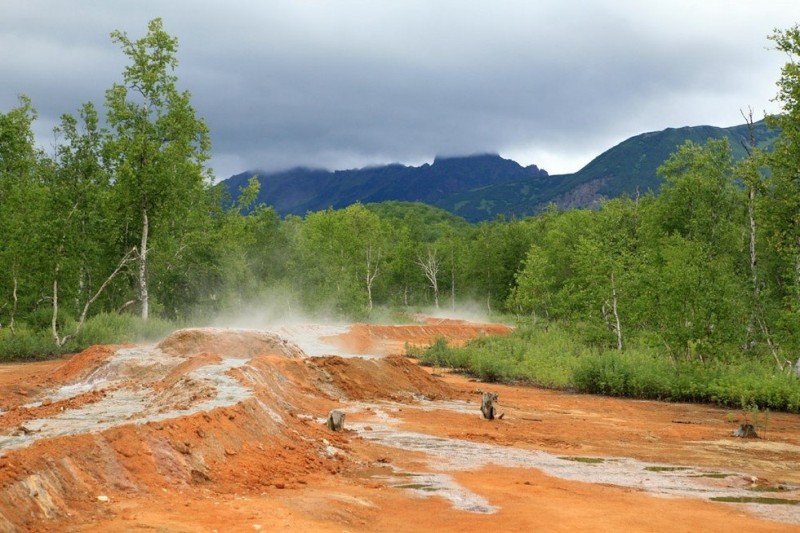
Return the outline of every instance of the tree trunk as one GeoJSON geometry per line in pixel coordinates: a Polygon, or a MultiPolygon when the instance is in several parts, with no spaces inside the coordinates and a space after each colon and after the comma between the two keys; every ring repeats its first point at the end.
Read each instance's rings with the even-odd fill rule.
{"type": "Polygon", "coordinates": [[[617,296],[614,276],[612,271],[611,277],[612,289],[612,307],[613,313],[615,320],[615,329],[617,336],[617,349],[622,351],[623,345],[623,341],[621,329],[621,324],[618,312],[617,301],[617,296]]]}
{"type": "Polygon", "coordinates": [[[800,236],[797,239],[797,250],[795,260],[795,278],[797,301],[797,308],[800,309],[800,236]]]}
{"type": "Polygon", "coordinates": [[[149,228],[149,224],[147,210],[143,208],[142,213],[142,221],[143,225],[142,230],[141,247],[139,251],[139,298],[141,305],[141,318],[147,321],[149,314],[149,298],[147,282],[147,249],[149,228]]]}
{"type": "Polygon", "coordinates": [[[375,279],[379,272],[380,253],[378,253],[376,258],[373,259],[373,254],[372,247],[368,246],[366,253],[366,285],[368,297],[368,308],[371,313],[373,308],[372,289],[375,279]]]}
{"type": "Polygon", "coordinates": [[[751,185],[748,195],[748,210],[750,229],[749,247],[750,251],[750,261],[751,277],[753,285],[753,292],[754,302],[759,302],[760,298],[760,290],[757,272],[757,258],[756,243],[757,229],[755,217],[755,187],[751,185]]]}
{"type": "Polygon", "coordinates": [[[15,321],[18,303],[17,289],[18,287],[18,279],[15,273],[13,280],[13,293],[12,291],[13,298],[13,303],[9,326],[12,336],[15,336],[16,332],[15,325],[15,321]]]}
{"type": "Polygon", "coordinates": [[[616,289],[615,278],[613,272],[610,275],[612,298],[611,303],[607,300],[604,301],[601,306],[601,312],[608,328],[615,333],[617,342],[617,350],[623,350],[623,338],[621,328],[621,321],[618,312],[618,299],[616,289]],[[613,324],[609,315],[609,307],[613,318],[613,324]]]}
{"type": "Polygon", "coordinates": [[[434,294],[435,307],[438,311],[439,307],[439,298],[438,281],[437,277],[440,266],[440,260],[435,250],[429,250],[427,254],[427,258],[418,257],[417,264],[421,266],[433,290],[434,294]]]}
{"type": "Polygon", "coordinates": [[[59,347],[64,346],[58,334],[57,317],[58,319],[58,283],[57,279],[59,268],[58,264],[56,266],[55,278],[53,282],[53,294],[52,298],[53,306],[53,311],[51,324],[52,332],[56,346],[59,347]]]}
{"type": "Polygon", "coordinates": [[[751,184],[748,191],[748,213],[750,230],[749,239],[751,281],[753,288],[753,300],[751,307],[750,319],[746,331],[748,340],[745,344],[745,349],[749,349],[753,343],[750,339],[753,335],[755,324],[759,317],[760,301],[760,289],[758,280],[757,269],[756,230],[757,229],[754,212],[755,196],[755,186],[751,184]]]}

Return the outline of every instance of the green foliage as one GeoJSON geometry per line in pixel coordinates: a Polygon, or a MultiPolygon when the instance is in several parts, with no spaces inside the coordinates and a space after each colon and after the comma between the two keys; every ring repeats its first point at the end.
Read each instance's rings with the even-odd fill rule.
{"type": "Polygon", "coordinates": [[[421,361],[430,365],[450,367],[470,372],[483,379],[494,381],[521,381],[548,387],[566,388],[570,386],[571,370],[582,356],[592,353],[592,350],[575,340],[573,335],[557,323],[541,325],[523,325],[510,335],[501,337],[483,337],[475,340],[462,347],[448,347],[444,341],[438,341],[422,354],[421,361]]]}
{"type": "Polygon", "coordinates": [[[76,345],[83,348],[93,345],[144,342],[152,342],[162,338],[172,331],[181,327],[179,323],[156,318],[151,318],[145,321],[138,317],[130,314],[100,313],[88,320],[85,326],[81,331],[76,340],[76,345]]]}
{"type": "MultiPolygon", "coordinates": [[[[189,250],[195,232],[203,232],[209,207],[206,189],[209,185],[207,172],[204,166],[210,147],[209,132],[203,120],[197,117],[190,103],[190,92],[177,90],[177,78],[173,73],[177,66],[177,39],[164,32],[162,19],[153,19],[148,25],[147,36],[133,41],[124,32],[116,31],[111,34],[113,41],[119,44],[130,62],[123,71],[123,83],[114,85],[106,94],[107,119],[111,130],[105,149],[114,177],[113,195],[121,234],[125,242],[124,250],[138,245],[138,277],[136,289],[143,319],[148,319],[150,298],[150,270],[161,268],[171,273],[176,265],[192,258],[190,254],[183,256],[184,250],[189,250]],[[172,253],[153,256],[154,266],[148,265],[148,253],[151,248],[156,251],[167,246],[172,253]],[[171,264],[164,264],[167,257],[172,259],[171,264]]],[[[167,303],[166,310],[174,314],[174,306],[168,302],[188,297],[186,287],[179,287],[177,295],[169,292],[173,285],[156,287],[155,299],[167,303]]]]}
{"type": "Polygon", "coordinates": [[[800,412],[800,383],[797,378],[777,370],[769,359],[740,358],[706,365],[696,361],[676,362],[664,357],[661,351],[636,342],[634,347],[622,351],[593,349],[580,342],[573,327],[558,323],[540,323],[536,326],[524,325],[508,336],[476,339],[463,347],[450,347],[441,339],[419,355],[425,364],[456,368],[488,381],[522,381],[548,387],[614,396],[671,401],[702,402],[736,408],[800,412]]]}
{"type": "Polygon", "coordinates": [[[20,322],[13,333],[8,328],[0,329],[0,362],[4,362],[46,359],[67,352],[68,348],[59,348],[54,345],[52,337],[47,329],[34,329],[20,322]]]}

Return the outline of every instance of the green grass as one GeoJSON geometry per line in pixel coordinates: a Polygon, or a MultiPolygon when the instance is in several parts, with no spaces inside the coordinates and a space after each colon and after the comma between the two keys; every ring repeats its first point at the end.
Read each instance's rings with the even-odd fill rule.
{"type": "Polygon", "coordinates": [[[81,347],[85,347],[97,344],[108,344],[142,342],[154,341],[162,338],[172,331],[184,326],[175,322],[152,317],[145,321],[137,316],[101,313],[89,319],[81,331],[77,340],[81,347]]]}
{"type": "MultiPolygon", "coordinates": [[[[113,344],[155,341],[181,326],[177,323],[156,318],[151,318],[146,321],[132,315],[100,314],[89,319],[76,337],[61,347],[57,347],[49,328],[34,328],[26,324],[18,324],[13,335],[9,328],[0,329],[0,362],[41,360],[56,357],[66,353],[78,352],[89,346],[97,344],[113,344]]],[[[61,336],[71,333],[75,327],[74,321],[67,319],[59,332],[61,336]]]]}
{"type": "Polygon", "coordinates": [[[589,457],[569,456],[560,456],[559,459],[589,464],[599,464],[605,462],[604,458],[589,457]]]}
{"type": "Polygon", "coordinates": [[[720,497],[713,497],[709,499],[712,501],[730,503],[750,503],[774,505],[796,505],[800,504],[800,501],[780,498],[758,497],[734,496],[722,496],[720,497]]]}
{"type": "Polygon", "coordinates": [[[524,327],[507,336],[490,336],[478,338],[461,348],[450,348],[444,339],[438,339],[428,350],[415,354],[424,364],[449,367],[469,372],[486,381],[523,381],[547,387],[560,388],[567,388],[571,386],[571,377],[574,369],[582,358],[592,356],[593,350],[574,341],[569,334],[556,325],[547,329],[524,327]]]}
{"type": "Polygon", "coordinates": [[[415,354],[424,364],[449,367],[467,372],[485,381],[520,382],[547,387],[589,393],[632,398],[707,403],[740,409],[755,409],[800,413],[800,380],[789,374],[779,372],[769,358],[732,355],[724,359],[703,363],[696,361],[675,361],[658,349],[641,343],[629,342],[629,347],[622,351],[598,347],[596,343],[586,341],[580,327],[569,327],[559,323],[523,325],[507,337],[480,337],[463,347],[449,347],[444,339],[439,339],[428,349],[415,354]]]}
{"type": "Polygon", "coordinates": [[[41,329],[36,330],[24,324],[17,324],[14,334],[7,328],[0,330],[0,362],[48,359],[69,351],[67,346],[60,350],[56,347],[50,331],[41,329]]]}

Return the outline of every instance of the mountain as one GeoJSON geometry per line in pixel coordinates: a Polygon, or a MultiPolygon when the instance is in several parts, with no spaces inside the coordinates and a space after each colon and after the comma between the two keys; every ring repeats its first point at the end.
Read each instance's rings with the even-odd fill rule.
{"type": "Polygon", "coordinates": [[[494,153],[464,157],[437,157],[433,163],[415,167],[396,164],[361,169],[330,171],[300,168],[274,173],[251,171],[236,175],[222,182],[233,200],[237,198],[240,187],[245,186],[252,175],[257,175],[261,184],[258,201],[272,206],[282,215],[292,214],[303,215],[307,212],[332,208],[342,208],[356,202],[375,203],[391,200],[418,202],[435,205],[444,198],[457,193],[515,181],[524,181],[548,175],[536,166],[523,167],[494,153]]]}
{"type": "MultiPolygon", "coordinates": [[[[261,184],[258,201],[274,207],[279,214],[298,214],[330,208],[339,209],[356,202],[377,203],[391,200],[424,203],[444,209],[473,222],[492,219],[499,215],[521,217],[537,213],[551,202],[562,208],[594,207],[603,199],[659,190],[661,181],[655,170],[686,140],[703,143],[710,139],[728,138],[735,158],[745,157],[743,145],[749,138],[749,126],[742,125],[729,128],[706,126],[674,128],[634,136],[601,154],[576,173],[552,176],[535,165],[524,167],[495,153],[460,157],[438,157],[431,163],[417,167],[395,164],[358,169],[333,171],[303,168],[271,173],[249,170],[221,182],[234,202],[240,190],[256,174],[261,184]]],[[[778,132],[770,129],[761,121],[754,124],[753,132],[759,146],[769,147],[777,139],[778,132]]]]}

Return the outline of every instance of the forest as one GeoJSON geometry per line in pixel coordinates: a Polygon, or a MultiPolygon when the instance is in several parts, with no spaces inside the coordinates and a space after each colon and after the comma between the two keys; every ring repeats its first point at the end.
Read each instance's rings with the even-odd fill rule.
{"type": "Polygon", "coordinates": [[[471,224],[444,211],[421,204],[387,202],[281,217],[268,205],[255,205],[259,183],[253,178],[234,204],[226,200],[206,164],[211,150],[208,128],[191,105],[191,93],[177,88],[177,40],[155,18],[144,37],[134,40],[118,30],[110,35],[129,59],[120,82],[108,88],[102,108],[90,102],[62,118],[49,153],[37,147],[33,132],[35,104],[22,95],[17,106],[0,114],[0,360],[42,358],[99,343],[132,341],[161,334],[180,325],[209,323],[217,316],[266,307],[283,316],[295,313],[350,320],[403,320],[401,311],[477,309],[518,324],[517,332],[506,339],[482,339],[461,350],[437,344],[420,355],[425,362],[467,369],[487,379],[515,380],[598,393],[676,400],[708,401],[738,407],[800,411],[800,383],[793,371],[800,352],[800,65],[800,27],[777,31],[770,37],[776,50],[790,57],[778,77],[776,98],[783,111],[767,119],[781,134],[773,150],[763,152],[753,141],[744,160],[735,160],[727,141],[683,144],[658,171],[664,182],[659,193],[607,200],[599,210],[548,210],[534,217],[471,224]]]}

